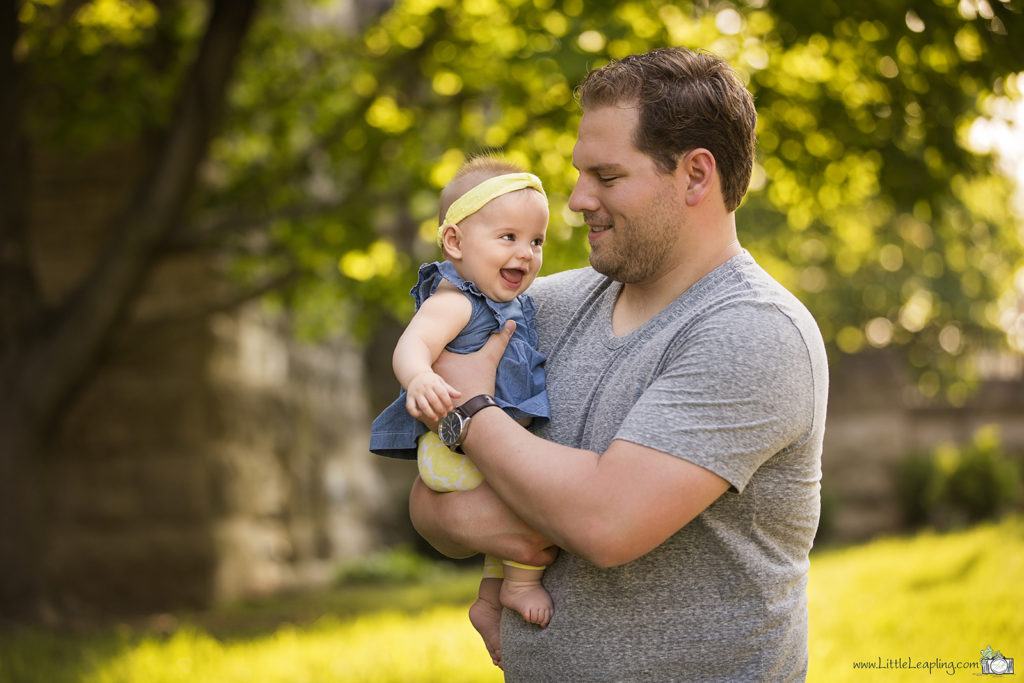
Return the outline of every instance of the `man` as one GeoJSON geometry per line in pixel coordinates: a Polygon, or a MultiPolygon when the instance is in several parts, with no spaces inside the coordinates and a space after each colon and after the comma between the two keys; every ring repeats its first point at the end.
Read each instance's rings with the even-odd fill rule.
{"type": "MultiPolygon", "coordinates": [[[[827,366],[821,335],[808,311],[760,268],[737,241],[734,213],[748,185],[753,162],[756,118],[751,96],[726,63],[709,53],[665,48],[602,67],[589,75],[579,90],[583,113],[572,161],[580,174],[569,204],[588,224],[592,267],[542,278],[533,286],[553,416],[533,435],[499,410],[477,409],[465,430],[454,412],[442,420],[442,438],[460,443],[485,476],[486,484],[468,493],[436,494],[415,483],[409,504],[415,528],[442,552],[458,557],[477,550],[538,565],[550,559],[549,543],[562,549],[543,579],[554,600],[554,613],[546,630],[504,611],[500,652],[508,681],[801,680],[807,671],[806,573],[819,514],[820,462],[827,393],[827,366]]],[[[493,391],[493,368],[508,330],[477,354],[442,358],[437,368],[467,399],[493,391]]]]}

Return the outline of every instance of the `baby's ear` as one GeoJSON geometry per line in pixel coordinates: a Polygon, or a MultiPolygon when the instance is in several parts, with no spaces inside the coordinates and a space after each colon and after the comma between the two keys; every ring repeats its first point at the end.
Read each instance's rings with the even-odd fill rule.
{"type": "Polygon", "coordinates": [[[461,241],[462,238],[460,228],[454,223],[447,223],[442,226],[441,231],[442,237],[441,241],[444,252],[451,258],[458,259],[462,258],[461,241]]]}

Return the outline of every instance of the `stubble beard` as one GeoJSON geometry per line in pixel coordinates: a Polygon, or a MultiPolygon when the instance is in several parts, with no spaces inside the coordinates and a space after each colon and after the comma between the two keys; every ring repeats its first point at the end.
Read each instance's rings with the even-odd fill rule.
{"type": "Polygon", "coordinates": [[[673,203],[667,202],[662,206],[655,206],[634,220],[619,219],[613,222],[611,240],[603,240],[607,243],[591,250],[590,262],[594,270],[616,281],[626,284],[642,283],[654,279],[667,270],[675,253],[674,246],[678,236],[678,214],[673,203]]]}

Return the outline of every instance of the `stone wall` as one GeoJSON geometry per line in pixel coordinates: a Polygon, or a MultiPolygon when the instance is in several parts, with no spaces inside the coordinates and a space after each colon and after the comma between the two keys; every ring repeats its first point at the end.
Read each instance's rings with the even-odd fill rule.
{"type": "Polygon", "coordinates": [[[1009,452],[1024,456],[1024,380],[1018,368],[1011,368],[1000,377],[987,380],[963,406],[953,407],[940,400],[925,400],[913,390],[902,365],[889,353],[870,353],[841,359],[832,366],[829,408],[823,456],[823,491],[826,507],[827,537],[838,540],[860,540],[901,530],[902,519],[896,489],[896,468],[904,456],[913,451],[926,452],[943,443],[968,444],[978,429],[987,425],[998,425],[1003,444],[1009,452]]]}
{"type": "Polygon", "coordinates": [[[76,610],[133,611],[195,605],[325,582],[336,562],[357,556],[381,544],[376,519],[401,513],[387,499],[385,486],[367,449],[358,351],[339,342],[314,348],[295,343],[271,320],[252,307],[160,334],[148,334],[132,348],[123,344],[76,402],[50,448],[51,537],[50,574],[68,608],[76,610]]]}
{"type": "MultiPolygon", "coordinates": [[[[103,357],[95,374],[73,399],[62,421],[54,426],[47,445],[44,499],[48,507],[47,580],[59,609],[70,612],[134,612],[197,605],[328,581],[333,565],[388,542],[387,530],[400,527],[406,512],[367,448],[369,420],[361,351],[340,338],[316,346],[294,342],[284,319],[266,314],[257,303],[215,314],[202,314],[230,288],[212,258],[196,253],[169,254],[145,285],[139,302],[103,357]]],[[[33,251],[47,296],[56,302],[85,272],[103,238],[105,224],[124,199],[144,161],[135,149],[111,149],[85,160],[40,156],[34,165],[33,251]]]]}

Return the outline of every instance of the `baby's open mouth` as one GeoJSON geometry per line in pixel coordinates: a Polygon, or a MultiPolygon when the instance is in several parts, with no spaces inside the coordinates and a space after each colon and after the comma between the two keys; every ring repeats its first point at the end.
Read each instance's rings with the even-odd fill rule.
{"type": "Polygon", "coordinates": [[[524,272],[520,270],[515,269],[503,268],[500,272],[503,279],[510,283],[516,285],[520,284],[524,276],[524,272]]]}

